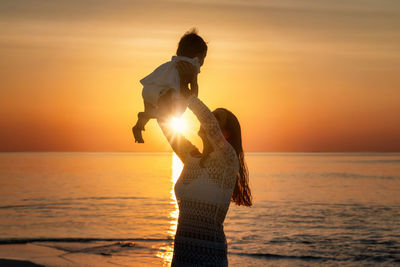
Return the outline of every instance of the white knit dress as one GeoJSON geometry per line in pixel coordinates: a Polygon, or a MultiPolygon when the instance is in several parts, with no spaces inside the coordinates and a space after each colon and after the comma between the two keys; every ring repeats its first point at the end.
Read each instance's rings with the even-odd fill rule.
{"type": "Polygon", "coordinates": [[[201,155],[197,148],[181,135],[175,135],[160,119],[158,122],[164,134],[167,138],[176,154],[180,157],[184,164],[182,172],[175,186],[175,193],[179,208],[179,216],[174,245],[174,253],[172,263],[172,267],[183,266],[227,266],[227,245],[223,228],[223,224],[231,199],[234,187],[238,177],[239,163],[235,150],[225,139],[220,129],[218,122],[210,110],[196,97],[192,95],[188,99],[188,106],[198,118],[209,140],[213,147],[213,151],[203,163],[204,168],[200,166],[201,155]]]}

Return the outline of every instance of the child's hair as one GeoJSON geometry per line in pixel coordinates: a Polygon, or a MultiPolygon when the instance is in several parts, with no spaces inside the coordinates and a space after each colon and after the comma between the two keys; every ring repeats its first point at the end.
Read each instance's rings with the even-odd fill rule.
{"type": "Polygon", "coordinates": [[[207,51],[207,45],[205,41],[198,35],[198,32],[196,28],[193,28],[182,36],[179,42],[177,52],[176,51],[177,56],[184,56],[192,58],[196,56],[196,54],[203,53],[207,51]]]}

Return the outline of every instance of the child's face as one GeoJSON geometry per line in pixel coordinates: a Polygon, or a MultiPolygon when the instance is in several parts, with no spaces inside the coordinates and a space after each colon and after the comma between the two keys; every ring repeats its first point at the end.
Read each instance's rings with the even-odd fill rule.
{"type": "Polygon", "coordinates": [[[204,63],[205,58],[207,54],[207,51],[203,52],[205,53],[199,53],[197,56],[199,60],[200,65],[201,67],[204,63]]]}

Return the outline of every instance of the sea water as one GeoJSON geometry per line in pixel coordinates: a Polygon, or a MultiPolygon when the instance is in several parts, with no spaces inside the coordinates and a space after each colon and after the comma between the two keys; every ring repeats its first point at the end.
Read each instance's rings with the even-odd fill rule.
{"type": "MultiPolygon", "coordinates": [[[[400,265],[400,154],[312,153],[248,153],[246,156],[254,205],[250,208],[231,205],[225,221],[224,227],[228,243],[228,259],[231,266],[318,266],[400,265]]],[[[56,248],[66,253],[64,257],[73,263],[77,255],[98,255],[111,264],[126,266],[140,266],[144,264],[167,267],[172,259],[173,241],[178,213],[173,187],[183,165],[173,153],[113,153],[43,152],[38,153],[0,153],[0,244],[27,243],[56,248]]]]}

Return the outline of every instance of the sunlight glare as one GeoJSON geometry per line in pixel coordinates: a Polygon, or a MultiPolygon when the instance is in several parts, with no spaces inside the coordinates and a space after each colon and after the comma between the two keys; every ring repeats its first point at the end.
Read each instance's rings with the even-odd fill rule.
{"type": "Polygon", "coordinates": [[[187,124],[184,118],[182,117],[173,117],[170,122],[170,126],[173,130],[175,132],[181,133],[185,132],[187,128],[187,124]]]}
{"type": "MultiPolygon", "coordinates": [[[[182,171],[183,167],[183,163],[174,152],[172,155],[172,170],[171,181],[172,187],[170,193],[171,202],[170,203],[173,207],[169,215],[170,219],[170,225],[166,235],[170,238],[173,238],[175,235],[177,227],[177,222],[179,215],[179,210],[175,195],[174,188],[175,184],[179,177],[182,171]]],[[[173,253],[173,245],[165,245],[160,247],[156,255],[157,257],[161,258],[163,262],[163,266],[170,266],[172,261],[173,253]]]]}
{"type": "MultiPolygon", "coordinates": [[[[179,177],[181,173],[183,168],[183,164],[179,157],[175,154],[177,153],[173,153],[172,160],[172,181],[174,186],[179,177]]],[[[173,197],[175,198],[174,195],[173,197]]]]}

